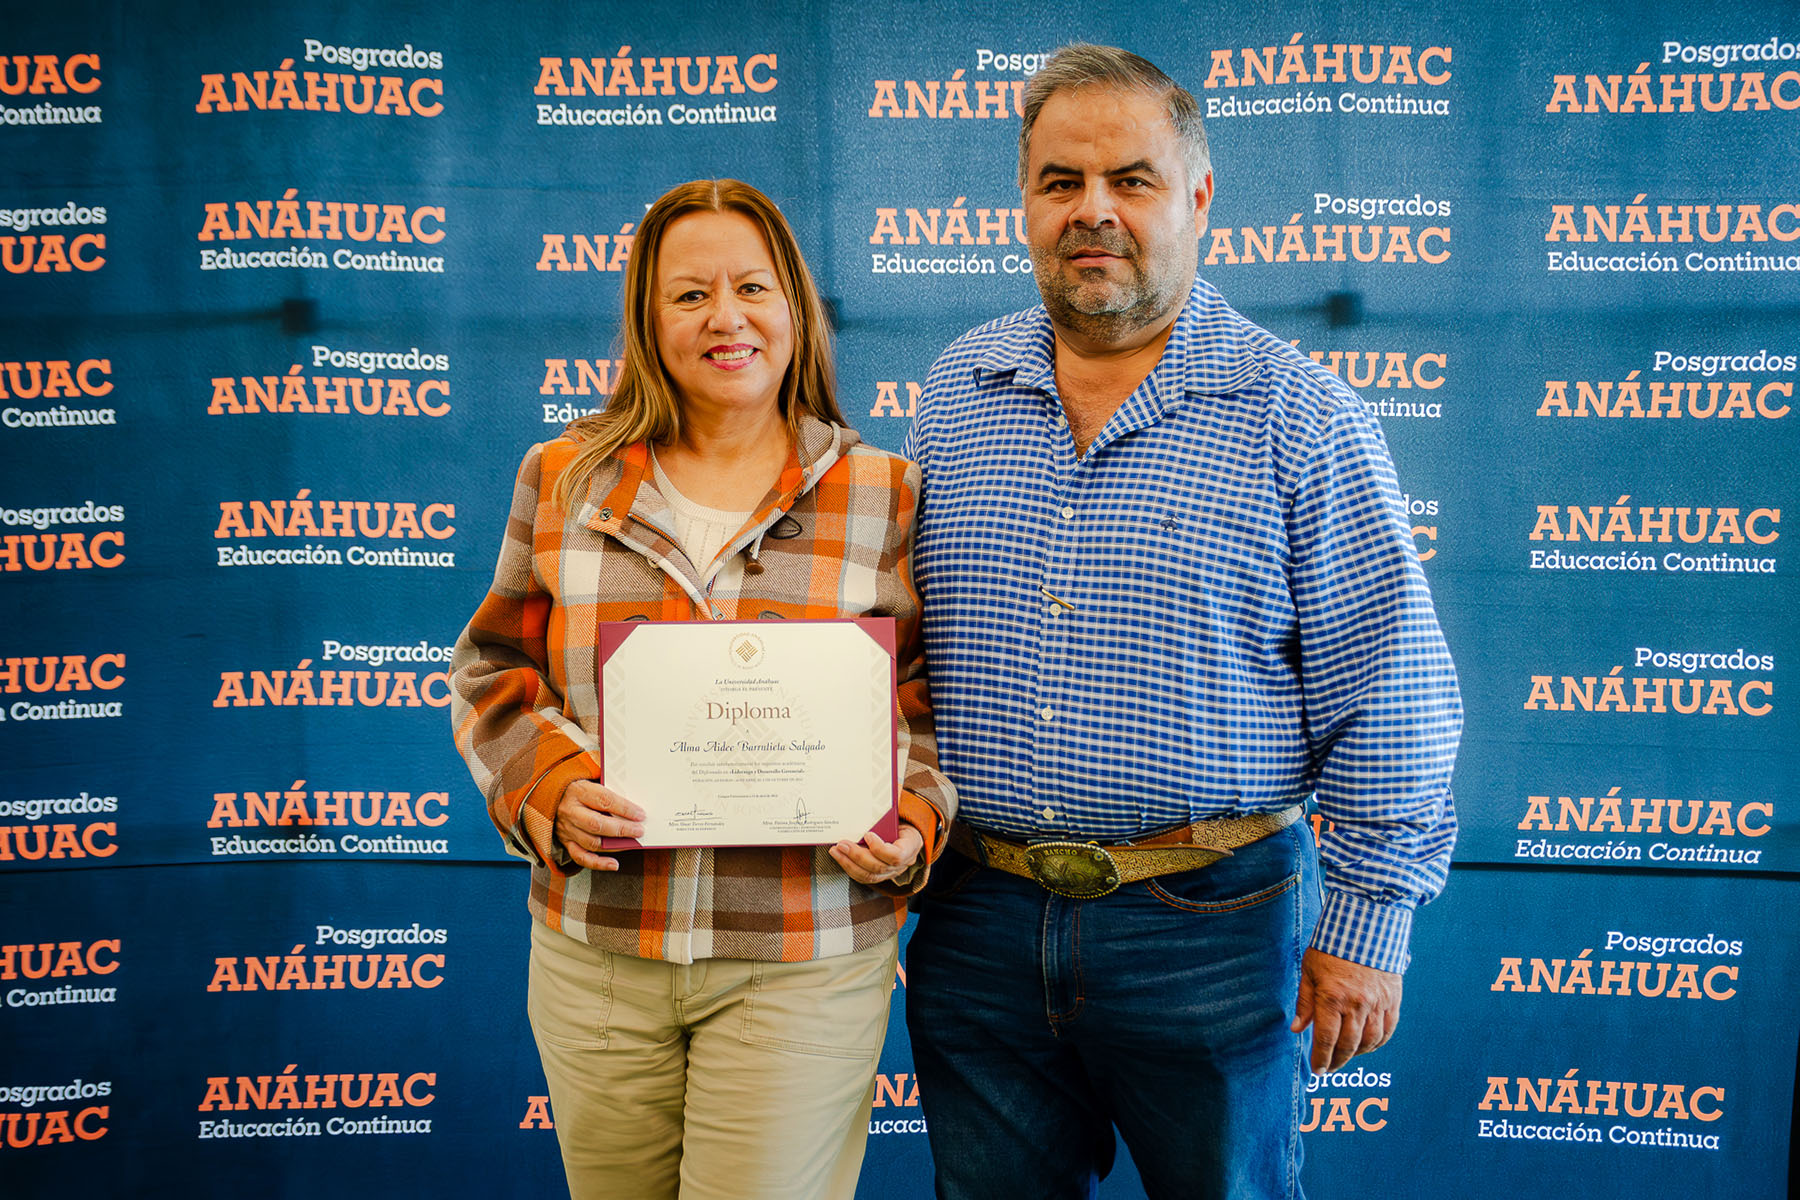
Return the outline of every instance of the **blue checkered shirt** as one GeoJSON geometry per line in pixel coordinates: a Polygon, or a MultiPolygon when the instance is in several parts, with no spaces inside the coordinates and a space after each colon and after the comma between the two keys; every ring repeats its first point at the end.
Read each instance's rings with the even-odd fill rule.
{"type": "Polygon", "coordinates": [[[1230,308],[1210,285],[1197,281],[1157,365],[1078,459],[1056,390],[1051,325],[1042,306],[1000,319],[958,338],[932,368],[904,452],[923,467],[924,488],[914,556],[943,765],[961,793],[959,821],[1014,839],[1123,839],[1204,818],[1281,808],[1316,797],[1326,898],[1312,945],[1328,953],[1387,970],[1404,971],[1413,910],[1444,885],[1456,827],[1449,782],[1461,725],[1461,701],[1378,422],[1342,381],[1230,308]]]}

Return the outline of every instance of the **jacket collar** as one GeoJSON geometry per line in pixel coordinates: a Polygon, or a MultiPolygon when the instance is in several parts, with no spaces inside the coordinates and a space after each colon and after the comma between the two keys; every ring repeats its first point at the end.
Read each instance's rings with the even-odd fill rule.
{"type": "MultiPolygon", "coordinates": [[[[649,527],[638,532],[656,542],[672,544],[673,522],[667,502],[655,488],[650,463],[649,442],[641,441],[622,447],[589,478],[586,497],[574,515],[577,521],[591,530],[635,543],[646,539],[632,536],[631,526],[649,527]]],[[[758,536],[808,491],[860,438],[855,431],[807,415],[802,417],[796,442],[781,473],[732,545],[758,536]]]]}

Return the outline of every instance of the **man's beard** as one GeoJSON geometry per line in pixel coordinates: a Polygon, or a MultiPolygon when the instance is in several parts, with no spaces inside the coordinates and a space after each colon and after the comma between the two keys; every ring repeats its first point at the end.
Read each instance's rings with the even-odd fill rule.
{"type": "Polygon", "coordinates": [[[1171,278],[1159,278],[1147,270],[1139,244],[1124,230],[1066,231],[1049,255],[1032,250],[1033,267],[1045,306],[1053,321],[1099,343],[1113,341],[1161,319],[1178,302],[1171,278]],[[1122,280],[1101,267],[1079,270],[1072,281],[1065,272],[1067,254],[1085,246],[1119,256],[1130,270],[1122,280]]]}

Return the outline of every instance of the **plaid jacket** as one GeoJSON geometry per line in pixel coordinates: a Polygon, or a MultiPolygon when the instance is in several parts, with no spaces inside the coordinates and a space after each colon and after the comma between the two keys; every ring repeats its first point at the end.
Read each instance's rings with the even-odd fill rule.
{"type": "Polygon", "coordinates": [[[904,918],[905,899],[852,881],[822,847],[653,850],[621,853],[618,873],[576,868],[553,837],[556,806],[569,782],[603,777],[597,718],[597,622],[637,619],[664,621],[892,616],[897,626],[899,746],[907,754],[900,814],[926,836],[925,863],[942,851],[942,828],[954,814],[954,791],[939,772],[910,563],[911,531],[920,489],[917,467],[860,442],[855,432],[807,419],[798,447],[774,488],[720,556],[727,560],[708,589],[674,538],[671,509],[655,488],[646,444],[626,446],[594,473],[584,497],[566,513],[551,500],[557,480],[578,450],[570,435],[532,448],[521,466],[492,588],[457,641],[452,666],[455,739],[511,852],[532,862],[530,912],[546,925],[601,949],[680,963],[711,957],[795,961],[849,954],[893,935],[904,918]],[[747,558],[761,562],[761,573],[743,571],[747,558]]]}

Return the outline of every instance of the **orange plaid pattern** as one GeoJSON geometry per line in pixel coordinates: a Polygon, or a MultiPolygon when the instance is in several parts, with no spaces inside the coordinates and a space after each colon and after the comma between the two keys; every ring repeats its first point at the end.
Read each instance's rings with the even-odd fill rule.
{"type": "Polygon", "coordinates": [[[531,448],[519,471],[493,584],[457,642],[452,664],[455,739],[511,852],[533,863],[529,909],[544,924],[601,949],[678,963],[712,957],[796,961],[849,953],[891,936],[904,916],[904,898],[851,881],[822,847],[649,850],[623,853],[618,873],[578,869],[553,837],[556,806],[570,781],[603,777],[598,731],[598,623],[605,621],[733,620],[892,616],[898,638],[898,751],[905,754],[901,816],[925,834],[927,862],[943,849],[939,829],[954,816],[955,792],[939,771],[910,562],[911,533],[920,487],[916,466],[859,442],[856,433],[809,419],[781,479],[726,548],[710,591],[673,537],[673,515],[654,485],[645,443],[625,447],[594,473],[584,498],[565,512],[550,497],[578,447],[568,436],[531,448]],[[760,573],[742,570],[746,554],[761,565],[760,573]]]}

